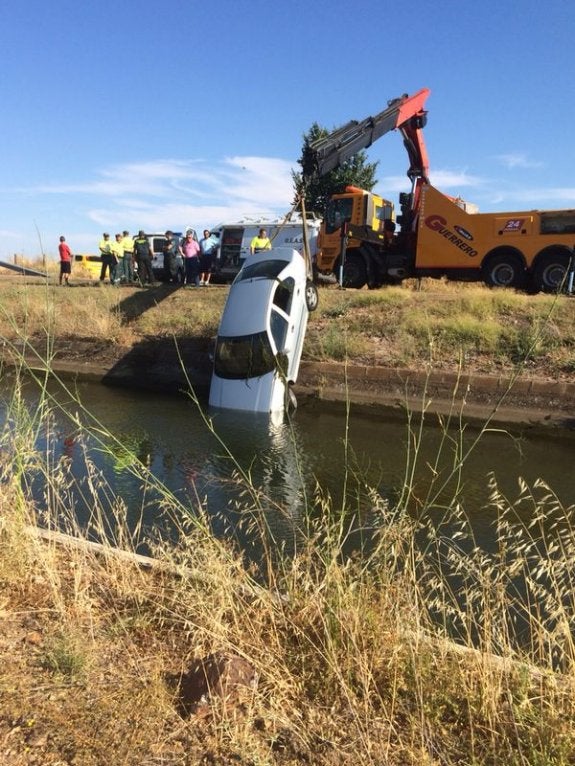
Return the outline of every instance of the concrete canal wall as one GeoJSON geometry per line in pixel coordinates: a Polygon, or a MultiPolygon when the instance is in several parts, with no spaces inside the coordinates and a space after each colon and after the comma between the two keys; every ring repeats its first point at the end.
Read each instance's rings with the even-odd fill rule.
{"type": "MultiPolygon", "coordinates": [[[[405,368],[390,368],[329,362],[302,362],[295,392],[301,406],[314,401],[337,404],[350,401],[356,407],[385,409],[389,413],[418,412],[425,411],[482,421],[489,417],[494,422],[556,427],[575,430],[575,382],[544,380],[522,375],[483,376],[437,370],[417,371],[405,368]]],[[[100,353],[98,349],[75,349],[75,356],[66,348],[56,349],[50,367],[56,374],[81,378],[106,384],[159,391],[175,394],[188,391],[191,385],[200,397],[205,397],[209,388],[212,362],[207,341],[193,341],[176,348],[174,344],[149,340],[127,348],[100,353]]],[[[45,368],[40,354],[36,357],[27,353],[26,364],[33,368],[45,368]]]]}

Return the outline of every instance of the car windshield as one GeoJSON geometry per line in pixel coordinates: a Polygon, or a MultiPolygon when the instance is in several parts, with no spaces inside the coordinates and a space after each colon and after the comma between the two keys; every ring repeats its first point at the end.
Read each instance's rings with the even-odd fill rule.
{"type": "Polygon", "coordinates": [[[288,264],[288,261],[274,259],[272,260],[260,261],[252,264],[244,265],[234,280],[235,283],[244,280],[259,278],[275,279],[288,264]]]}
{"type": "Polygon", "coordinates": [[[259,377],[273,371],[276,367],[276,360],[267,333],[263,332],[244,336],[234,337],[219,337],[217,344],[215,356],[215,374],[222,378],[231,379],[243,379],[259,377]]]}

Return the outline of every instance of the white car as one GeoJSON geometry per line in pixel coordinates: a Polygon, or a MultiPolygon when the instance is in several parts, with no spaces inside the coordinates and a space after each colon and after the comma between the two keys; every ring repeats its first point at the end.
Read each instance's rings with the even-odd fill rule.
{"type": "Polygon", "coordinates": [[[297,378],[309,313],[317,308],[318,296],[316,287],[308,277],[305,261],[301,254],[291,248],[278,248],[249,256],[231,286],[219,326],[210,391],[209,403],[212,407],[270,413],[280,412],[296,402],[290,388],[297,378]]]}

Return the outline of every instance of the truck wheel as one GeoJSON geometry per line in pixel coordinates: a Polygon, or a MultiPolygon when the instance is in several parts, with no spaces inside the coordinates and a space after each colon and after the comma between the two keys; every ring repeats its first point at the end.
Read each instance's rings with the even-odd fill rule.
{"type": "Polygon", "coordinates": [[[499,255],[488,260],[482,267],[482,276],[486,285],[493,287],[511,287],[518,288],[522,286],[524,281],[524,269],[519,259],[512,255],[499,255]]]}
{"type": "Polygon", "coordinates": [[[361,288],[366,284],[367,278],[365,263],[359,255],[352,253],[348,253],[344,264],[342,286],[357,289],[361,288]]]}
{"type": "Polygon", "coordinates": [[[558,291],[565,281],[567,272],[569,265],[569,256],[565,253],[558,253],[546,256],[536,264],[533,274],[533,281],[535,289],[548,293],[554,293],[558,291]]]}
{"type": "Polygon", "coordinates": [[[310,279],[306,283],[305,298],[307,307],[309,312],[315,311],[317,308],[319,300],[318,291],[316,286],[310,279]]]}

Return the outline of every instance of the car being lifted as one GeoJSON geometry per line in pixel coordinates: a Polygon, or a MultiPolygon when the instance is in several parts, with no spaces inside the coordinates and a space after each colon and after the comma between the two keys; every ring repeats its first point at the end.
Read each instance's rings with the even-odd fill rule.
{"type": "Polygon", "coordinates": [[[308,320],[308,313],[317,307],[318,295],[316,287],[309,278],[304,257],[292,248],[278,248],[249,256],[232,284],[221,319],[217,338],[209,401],[212,407],[270,413],[282,411],[296,402],[290,387],[296,382],[308,320]]]}

